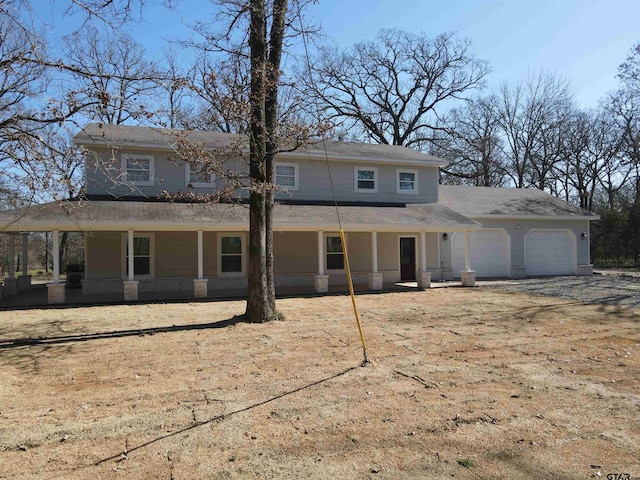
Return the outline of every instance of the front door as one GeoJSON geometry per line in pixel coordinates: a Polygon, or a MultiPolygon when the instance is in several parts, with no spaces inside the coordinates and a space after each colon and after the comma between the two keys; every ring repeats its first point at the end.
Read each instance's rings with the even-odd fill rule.
{"type": "Polygon", "coordinates": [[[415,249],[416,239],[413,237],[400,237],[400,259],[401,281],[416,281],[416,256],[415,249]]]}

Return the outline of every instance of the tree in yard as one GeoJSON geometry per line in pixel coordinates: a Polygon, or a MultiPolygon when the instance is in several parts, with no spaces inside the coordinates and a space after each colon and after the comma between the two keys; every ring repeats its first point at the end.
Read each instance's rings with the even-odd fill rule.
{"type": "MultiPolygon", "coordinates": [[[[78,97],[75,90],[67,89],[61,93],[51,86],[60,84],[53,81],[53,71],[63,78],[67,70],[61,61],[52,61],[48,53],[46,43],[35,27],[25,19],[17,4],[12,2],[0,3],[0,104],[0,160],[2,176],[12,185],[9,189],[19,203],[25,204],[35,200],[42,200],[45,194],[54,189],[58,191],[67,189],[68,183],[64,175],[51,175],[53,170],[59,171],[60,164],[55,164],[61,153],[61,138],[66,135],[65,122],[88,107],[89,103],[78,97]]],[[[71,176],[76,181],[79,177],[71,172],[71,176]]]]}
{"type": "Polygon", "coordinates": [[[268,34],[267,7],[264,0],[250,0],[250,25],[249,40],[251,64],[250,123],[250,174],[251,180],[250,203],[250,229],[248,290],[246,316],[249,321],[260,322],[276,319],[275,302],[275,288],[273,278],[273,233],[272,229],[274,200],[273,187],[273,159],[278,147],[277,132],[277,112],[278,86],[288,0],[273,0],[271,6],[271,28],[268,34]]]}
{"type": "Polygon", "coordinates": [[[504,152],[508,162],[506,166],[507,173],[516,187],[522,188],[531,186],[543,190],[552,184],[554,168],[560,159],[560,149],[561,129],[572,106],[572,97],[567,82],[549,74],[540,73],[527,77],[524,81],[515,85],[503,84],[498,95],[498,118],[504,140],[504,152]]]}
{"type": "Polygon", "coordinates": [[[311,75],[301,74],[299,79],[310,99],[321,108],[326,118],[343,123],[344,128],[358,137],[378,143],[400,145],[418,149],[433,139],[434,132],[439,130],[438,117],[443,114],[442,109],[467,96],[470,92],[483,86],[483,81],[489,70],[487,64],[470,53],[470,40],[456,37],[453,33],[442,34],[432,39],[423,34],[418,35],[396,30],[382,30],[374,40],[357,43],[349,50],[343,52],[329,48],[323,49],[313,63],[311,75]]]}
{"type": "Polygon", "coordinates": [[[111,124],[123,124],[129,121],[153,115],[152,108],[157,91],[157,84],[160,76],[156,65],[146,60],[143,48],[130,36],[124,33],[114,32],[103,34],[94,26],[88,25],[67,38],[65,43],[66,65],[65,69],[70,72],[76,83],[76,98],[93,107],[86,114],[93,120],[111,124]]]}
{"type": "Polygon", "coordinates": [[[295,118],[296,108],[280,108],[279,96],[281,84],[281,60],[285,38],[299,33],[291,22],[298,19],[307,1],[296,0],[290,7],[288,0],[219,0],[223,22],[217,23],[225,25],[223,32],[209,32],[209,24],[198,24],[193,29],[205,39],[199,46],[206,62],[201,61],[196,71],[195,90],[203,102],[200,128],[237,133],[246,133],[249,140],[248,177],[250,227],[249,235],[247,304],[245,318],[252,322],[264,322],[276,318],[273,266],[273,213],[275,188],[274,181],[274,156],[285,149],[293,150],[315,130],[297,125],[289,125],[282,117],[295,118]],[[208,55],[222,52],[226,54],[224,61],[211,60],[208,55]],[[286,136],[286,144],[283,148],[279,139],[286,136]],[[206,107],[214,110],[206,113],[206,107]]]}
{"type": "Polygon", "coordinates": [[[566,200],[577,202],[582,209],[593,210],[596,206],[596,196],[605,184],[605,190],[611,198],[619,186],[613,183],[612,171],[620,172],[618,163],[619,159],[620,139],[619,130],[613,125],[611,116],[607,110],[600,109],[595,111],[585,111],[575,110],[568,119],[563,130],[562,147],[562,160],[558,166],[557,183],[562,185],[557,189],[563,191],[566,200]]]}
{"type": "Polygon", "coordinates": [[[431,153],[449,161],[449,164],[441,169],[442,178],[445,183],[458,183],[479,186],[500,186],[504,184],[504,159],[497,115],[496,100],[494,96],[489,96],[469,100],[463,105],[450,111],[443,122],[445,129],[441,135],[437,135],[431,153]]]}
{"type": "Polygon", "coordinates": [[[194,106],[189,115],[185,115],[181,120],[181,127],[196,130],[205,130],[222,132],[247,134],[249,130],[249,120],[250,66],[245,55],[228,55],[222,58],[207,52],[201,52],[188,76],[189,87],[194,99],[194,106]]]}

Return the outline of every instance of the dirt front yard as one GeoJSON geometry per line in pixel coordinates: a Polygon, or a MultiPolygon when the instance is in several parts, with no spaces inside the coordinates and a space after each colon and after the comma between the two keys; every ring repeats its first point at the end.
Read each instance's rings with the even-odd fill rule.
{"type": "Polygon", "coordinates": [[[253,479],[307,478],[320,479],[421,479],[442,478],[569,479],[600,478],[635,478],[640,477],[640,311],[618,306],[585,305],[567,298],[537,297],[488,289],[439,288],[430,290],[358,296],[371,364],[360,366],[363,355],[348,296],[284,299],[277,302],[286,320],[260,325],[238,323],[234,317],[244,312],[242,301],[111,306],[0,312],[0,478],[253,479]]]}

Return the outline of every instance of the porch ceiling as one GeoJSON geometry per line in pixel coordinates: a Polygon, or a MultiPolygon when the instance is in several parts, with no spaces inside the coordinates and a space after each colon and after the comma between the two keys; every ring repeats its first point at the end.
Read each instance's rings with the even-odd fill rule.
{"type": "MultiPolygon", "coordinates": [[[[0,230],[6,232],[33,231],[120,231],[125,230],[148,231],[246,231],[249,226],[249,210],[247,205],[226,204],[178,203],[127,201],[67,201],[35,205],[0,213],[0,230]]],[[[342,225],[345,231],[457,231],[474,230],[480,227],[479,223],[473,221],[440,203],[400,205],[396,207],[342,206],[338,208],[342,225]]],[[[276,205],[274,213],[274,230],[287,231],[338,231],[338,222],[335,207],[312,205],[276,205]]]]}

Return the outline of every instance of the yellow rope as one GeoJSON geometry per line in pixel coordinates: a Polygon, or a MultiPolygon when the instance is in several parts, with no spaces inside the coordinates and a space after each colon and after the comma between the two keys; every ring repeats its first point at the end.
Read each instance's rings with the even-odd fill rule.
{"type": "Polygon", "coordinates": [[[342,246],[347,276],[353,308],[356,321],[362,345],[363,350],[364,360],[363,365],[369,362],[367,355],[367,350],[365,338],[363,332],[360,321],[354,292],[353,283],[351,275],[346,244],[344,233],[344,231],[341,227],[340,231],[340,235],[342,246]]]}
{"type": "MultiPolygon", "coordinates": [[[[348,282],[349,286],[352,303],[357,325],[362,345],[364,360],[362,364],[363,366],[369,362],[367,355],[366,343],[360,321],[354,292],[353,283],[349,266],[346,244],[336,197],[333,179],[328,156],[326,146],[325,136],[323,135],[321,139],[328,172],[339,229],[348,282]]],[[[311,65],[309,57],[306,34],[302,24],[300,3],[297,3],[298,11],[298,18],[300,22],[306,61],[307,70],[310,78],[312,78],[311,65]]],[[[315,111],[318,122],[321,120],[320,111],[316,98],[314,99],[315,111]]]]}

